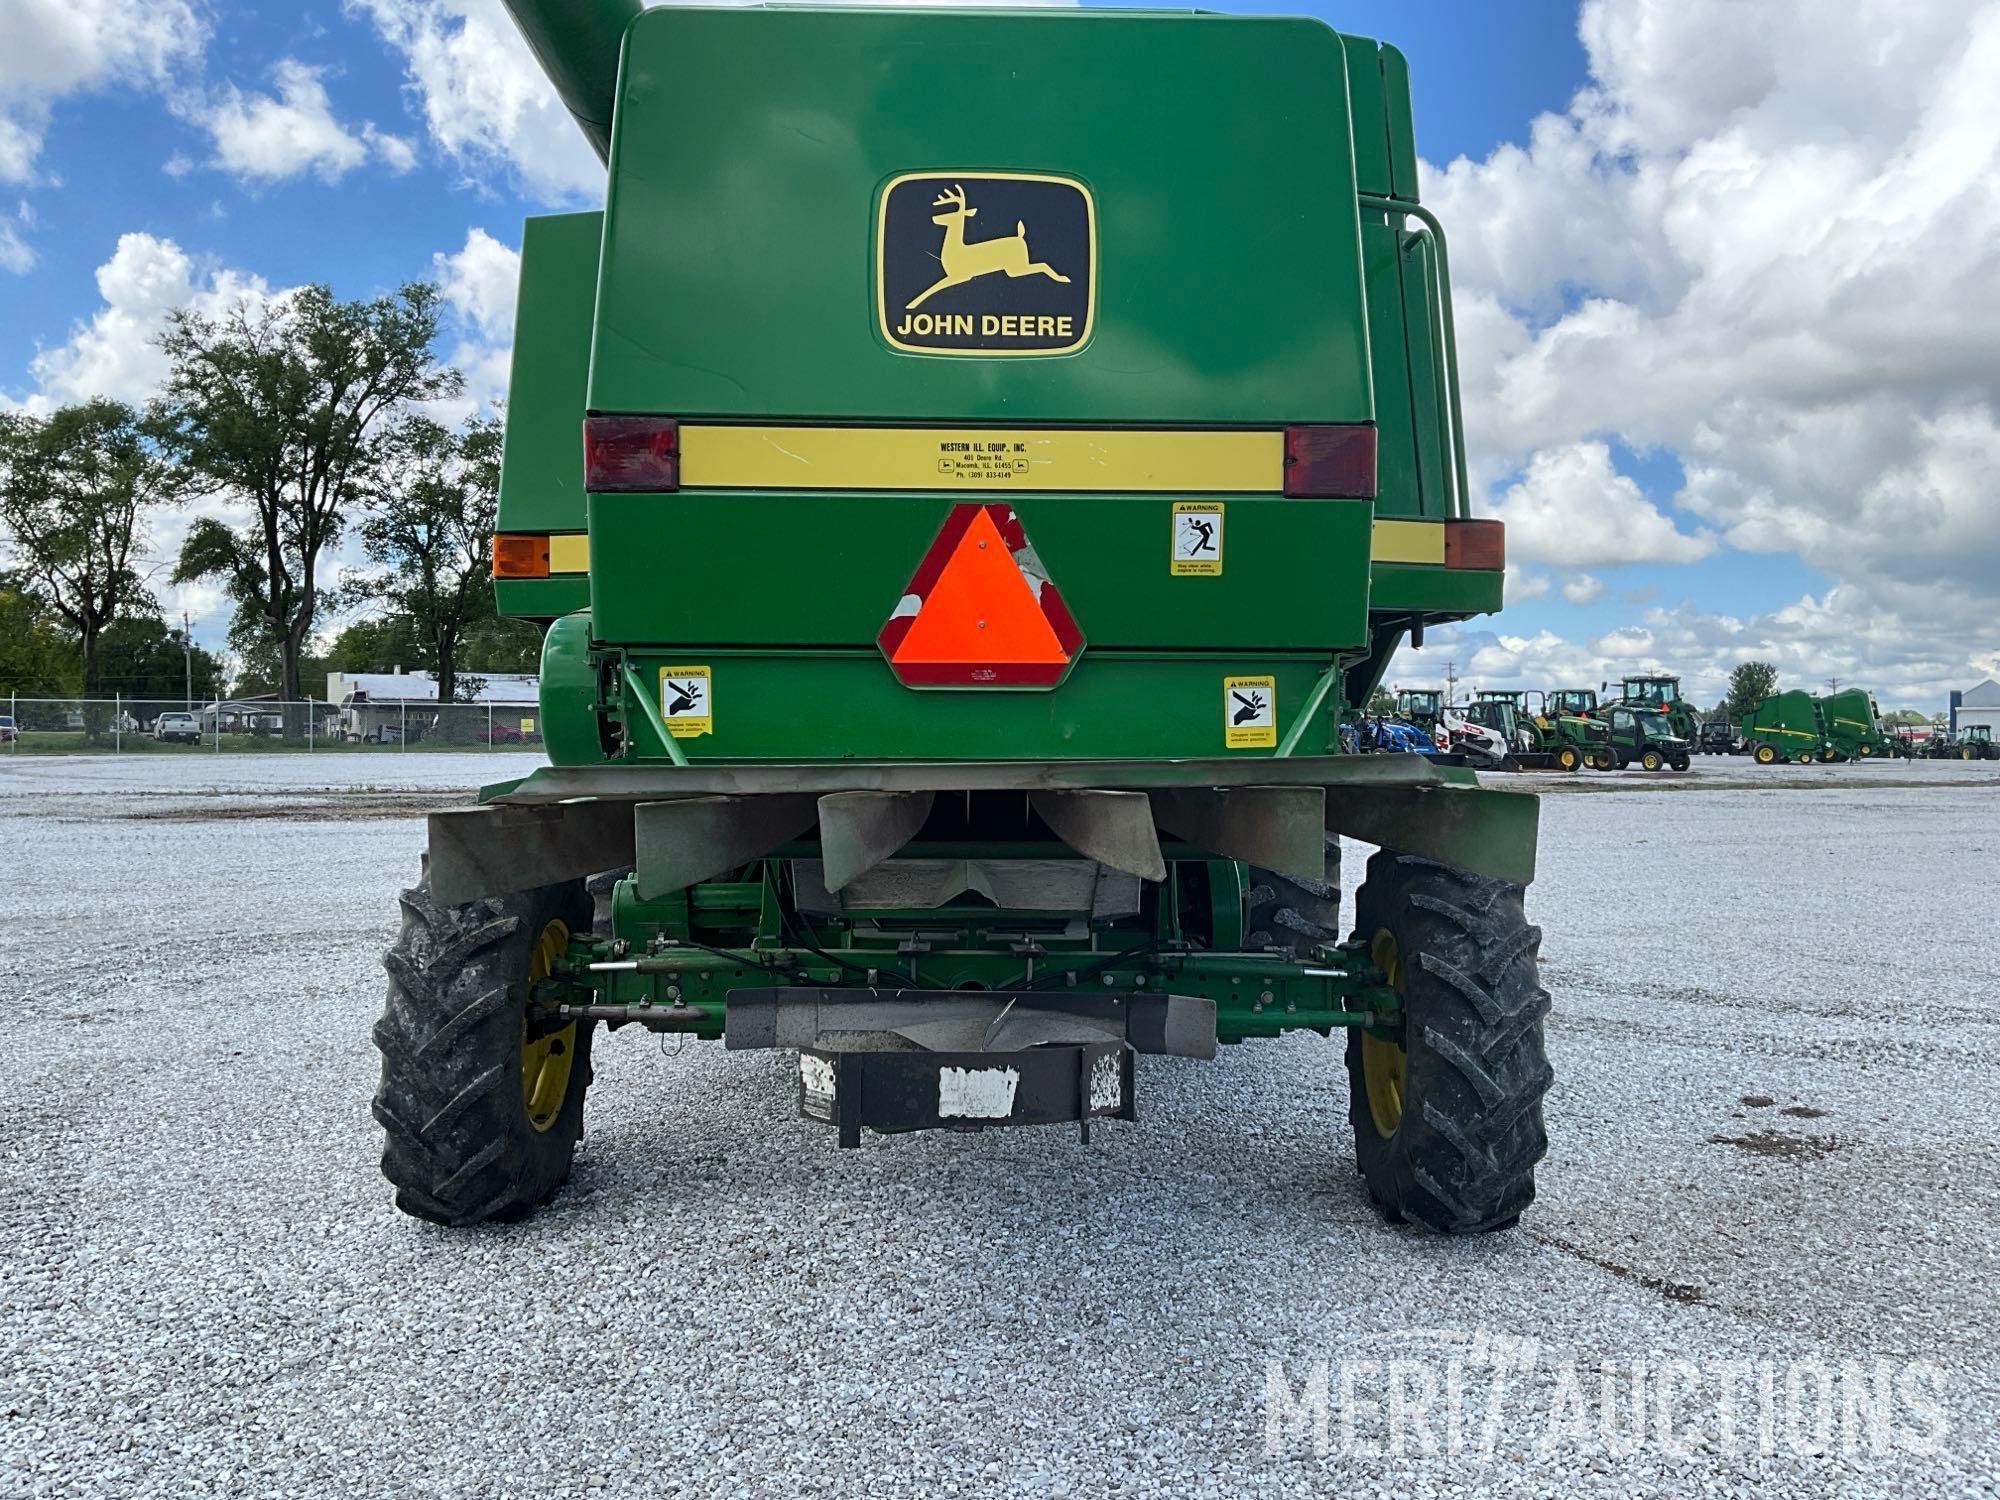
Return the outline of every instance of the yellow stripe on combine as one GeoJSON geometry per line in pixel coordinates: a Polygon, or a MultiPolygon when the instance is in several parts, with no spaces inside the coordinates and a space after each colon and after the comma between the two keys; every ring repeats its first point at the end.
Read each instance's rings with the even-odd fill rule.
{"type": "Polygon", "coordinates": [[[1445,529],[1442,521],[1419,521],[1376,518],[1373,524],[1372,561],[1379,563],[1404,563],[1442,566],[1445,561],[1445,529]]]}
{"type": "Polygon", "coordinates": [[[551,574],[580,574],[588,571],[588,537],[582,534],[549,536],[549,566],[551,574]]]}
{"type": "Polygon", "coordinates": [[[680,429],[681,488],[807,489],[1225,493],[1277,493],[1283,491],[1284,439],[1280,431],[1170,431],[964,428],[894,428],[683,425],[680,429]]]}

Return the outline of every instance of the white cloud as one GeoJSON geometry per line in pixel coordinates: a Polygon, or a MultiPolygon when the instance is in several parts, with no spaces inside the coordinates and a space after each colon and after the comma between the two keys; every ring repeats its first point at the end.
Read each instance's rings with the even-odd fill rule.
{"type": "Polygon", "coordinates": [[[219,267],[201,268],[172,240],[135,232],[121,236],[112,257],[97,269],[96,280],[104,305],[85,323],[76,324],[65,343],[39,352],[29,364],[37,389],[23,402],[30,410],[45,411],[62,404],[106,395],[139,405],[155,394],[167,374],[167,358],[155,343],[171,310],[186,305],[213,313],[243,301],[259,302],[273,295],[261,278],[219,267]]]}
{"type": "Polygon", "coordinates": [[[1523,476],[1491,510],[1506,523],[1509,554],[1523,560],[1578,567],[1625,562],[1686,563],[1711,554],[1715,544],[1711,537],[1683,535],[1644,495],[1635,482],[1615,470],[1608,447],[1602,442],[1586,441],[1537,451],[1523,476]]]}
{"type": "Polygon", "coordinates": [[[213,166],[254,182],[274,182],[310,172],[330,183],[363,164],[372,154],[398,173],[414,166],[414,150],[404,139],[378,131],[371,122],[351,131],[335,117],[321,70],[287,57],[273,68],[276,95],[246,92],[229,84],[195,114],[216,145],[213,166]]]}
{"type": "MultiPolygon", "coordinates": [[[[1471,465],[1487,489],[1511,483],[1496,509],[1515,523],[1509,552],[1524,561],[1578,569],[1636,560],[1685,561],[1716,545],[1797,555],[1836,581],[1829,591],[1741,625],[1764,644],[1825,665],[1836,653],[1796,633],[1797,622],[1840,620],[1867,649],[1854,670],[1917,685],[1993,649],[1975,606],[2000,574],[2000,528],[1990,523],[1992,475],[2000,471],[2000,360],[2000,113],[1991,102],[2000,67],[2000,0],[1850,6],[1836,24],[1811,0],[1766,0],[1749,20],[1736,0],[1586,0],[1579,18],[1591,79],[1566,111],[1536,120],[1526,145],[1426,170],[1425,195],[1451,232],[1471,465]],[[1671,500],[1681,526],[1610,466],[1610,439],[1678,458],[1686,483],[1671,500]]],[[[1634,623],[1659,649],[1700,651],[1702,641],[1634,623]]]]}
{"type": "Polygon", "coordinates": [[[370,18],[385,41],[403,56],[409,86],[420,104],[433,141],[473,173],[503,162],[515,171],[525,192],[543,202],[562,203],[601,195],[605,170],[576,128],[498,0],[347,0],[349,10],[370,18]]]}
{"type": "Polygon", "coordinates": [[[447,302],[481,336],[491,341],[506,342],[512,337],[520,268],[520,253],[495,239],[482,228],[472,227],[460,251],[434,255],[435,276],[447,302]]]}
{"type": "Polygon", "coordinates": [[[20,204],[13,218],[0,217],[0,270],[23,275],[34,266],[38,257],[21,233],[20,228],[33,224],[33,212],[25,201],[20,204]]]}
{"type": "Polygon", "coordinates": [[[504,397],[508,387],[520,253],[490,236],[483,228],[472,227],[459,251],[433,256],[434,274],[460,337],[447,358],[467,376],[466,400],[444,418],[453,421],[504,397]]]}
{"type": "Polygon", "coordinates": [[[1579,606],[1593,603],[1604,595],[1605,588],[1604,582],[1593,574],[1579,572],[1567,576],[1561,586],[1561,594],[1566,601],[1579,606]]]}
{"type": "Polygon", "coordinates": [[[111,86],[160,87],[170,82],[178,69],[199,57],[208,32],[191,0],[159,0],[137,5],[111,0],[6,0],[0,7],[0,182],[27,182],[33,177],[52,102],[72,92],[111,86]]]}

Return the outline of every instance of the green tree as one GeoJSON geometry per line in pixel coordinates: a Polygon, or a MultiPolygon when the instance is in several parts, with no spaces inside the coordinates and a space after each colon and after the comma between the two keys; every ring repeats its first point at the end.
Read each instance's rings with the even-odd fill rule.
{"type": "Polygon", "coordinates": [[[412,620],[405,616],[391,614],[354,620],[337,633],[324,659],[325,671],[347,674],[392,672],[399,666],[407,671],[428,670],[427,648],[412,620]]]}
{"type": "Polygon", "coordinates": [[[231,645],[262,635],[275,650],[279,690],[288,701],[303,696],[303,660],[322,601],[320,562],[346,530],[351,510],[384,458],[385,434],[413,403],[458,394],[463,380],[431,356],[438,325],[438,291],[428,283],[411,283],[392,296],[340,302],[316,284],[255,309],[241,304],[217,318],[186,308],[173,313],[160,343],[172,362],[161,409],[173,448],[212,490],[243,503],[250,518],[238,527],[205,517],[189,529],[174,577],[178,581],[220,577],[239,610],[231,645]]]}
{"type": "Polygon", "coordinates": [[[55,698],[75,695],[80,685],[74,642],[63,633],[57,615],[40,597],[0,578],[0,694],[32,698],[55,698]]]}
{"type": "Polygon", "coordinates": [[[1759,661],[1748,661],[1737,666],[1730,675],[1726,703],[1731,719],[1740,719],[1749,714],[1758,702],[1776,691],[1779,673],[1774,665],[1759,661]]]}
{"type": "Polygon", "coordinates": [[[497,510],[501,431],[498,422],[477,419],[455,432],[424,416],[404,419],[385,440],[383,458],[368,486],[369,509],[358,530],[374,571],[351,576],[344,592],[349,599],[386,604],[390,614],[410,621],[426,644],[426,662],[435,675],[440,702],[456,700],[461,650],[469,629],[494,614],[490,557],[497,510]]]}
{"type": "Polygon", "coordinates": [[[106,629],[128,610],[157,608],[134,563],[146,548],[148,512],[182,494],[185,476],[155,441],[156,433],[125,403],[100,399],[61,408],[45,419],[21,413],[0,413],[0,521],[11,539],[16,583],[33,590],[69,627],[77,639],[83,694],[94,698],[103,692],[99,644],[106,629]]]}
{"type": "Polygon", "coordinates": [[[533,674],[539,671],[543,632],[535,622],[505,617],[493,614],[469,628],[461,653],[471,670],[491,674],[533,674]]]}
{"type": "Polygon", "coordinates": [[[104,688],[128,699],[165,705],[180,705],[189,697],[197,705],[218,695],[222,677],[220,661],[210,652],[196,644],[185,649],[181,630],[169,628],[157,615],[132,615],[119,620],[104,632],[102,643],[104,688]]]}

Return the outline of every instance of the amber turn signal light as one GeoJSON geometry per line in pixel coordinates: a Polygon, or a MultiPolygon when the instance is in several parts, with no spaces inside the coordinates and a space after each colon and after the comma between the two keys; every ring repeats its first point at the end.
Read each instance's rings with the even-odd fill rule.
{"type": "Polygon", "coordinates": [[[550,541],[546,534],[495,533],[492,539],[491,548],[492,575],[496,578],[547,578],[550,572],[550,541]]]}

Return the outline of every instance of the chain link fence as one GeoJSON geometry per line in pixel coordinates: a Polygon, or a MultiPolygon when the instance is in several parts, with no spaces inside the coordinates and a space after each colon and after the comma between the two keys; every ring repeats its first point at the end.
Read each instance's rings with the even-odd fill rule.
{"type": "Polygon", "coordinates": [[[383,753],[486,749],[514,750],[541,745],[537,707],[518,703],[329,702],[310,698],[298,701],[261,698],[199,702],[131,698],[59,699],[13,697],[0,698],[0,754],[178,754],[326,752],[383,753]]]}

